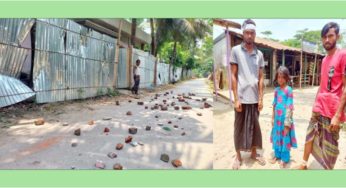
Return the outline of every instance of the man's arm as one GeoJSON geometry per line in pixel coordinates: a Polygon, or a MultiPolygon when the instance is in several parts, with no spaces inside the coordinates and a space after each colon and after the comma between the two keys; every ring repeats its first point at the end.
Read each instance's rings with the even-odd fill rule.
{"type": "Polygon", "coordinates": [[[264,79],[263,68],[260,68],[259,71],[259,81],[258,85],[259,91],[259,95],[258,110],[261,111],[263,107],[263,95],[264,79]]]}
{"type": "Polygon", "coordinates": [[[231,88],[233,92],[234,98],[235,109],[239,112],[241,111],[241,105],[239,100],[238,91],[238,65],[236,64],[231,64],[231,78],[232,88],[231,88]]]}
{"type": "Polygon", "coordinates": [[[231,78],[232,88],[231,88],[233,92],[235,102],[238,101],[239,101],[238,94],[237,89],[238,91],[238,76],[237,78],[238,70],[238,66],[235,64],[231,64],[230,69],[231,67],[231,78]]]}
{"type": "Polygon", "coordinates": [[[344,75],[343,78],[343,89],[342,93],[341,100],[337,108],[337,110],[333,118],[332,117],[331,126],[331,130],[334,131],[338,131],[340,127],[339,128],[340,123],[340,119],[343,112],[344,114],[344,109],[346,105],[346,75],[344,75]]]}

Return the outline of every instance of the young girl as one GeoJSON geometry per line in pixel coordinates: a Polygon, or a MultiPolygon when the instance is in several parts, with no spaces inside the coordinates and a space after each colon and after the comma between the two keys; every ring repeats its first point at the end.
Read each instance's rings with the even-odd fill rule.
{"type": "Polygon", "coordinates": [[[280,167],[285,168],[287,164],[290,160],[290,151],[291,147],[296,148],[297,144],[295,133],[292,115],[293,115],[293,94],[292,87],[288,86],[289,78],[289,72],[287,68],[283,66],[280,66],[277,72],[275,79],[279,86],[275,88],[274,95],[273,107],[272,124],[271,141],[273,145],[273,148],[275,155],[271,162],[274,163],[281,160],[280,167]]]}

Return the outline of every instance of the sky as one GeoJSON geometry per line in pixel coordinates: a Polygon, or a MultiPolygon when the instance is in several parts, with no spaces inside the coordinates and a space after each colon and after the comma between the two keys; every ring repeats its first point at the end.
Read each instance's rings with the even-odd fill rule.
{"type": "MultiPolygon", "coordinates": [[[[331,21],[337,22],[340,26],[341,32],[346,31],[346,19],[252,19],[255,21],[257,29],[257,36],[263,37],[262,32],[268,30],[272,32],[271,38],[277,39],[281,41],[291,38],[295,35],[297,30],[302,30],[306,28],[310,30],[321,30],[325,24],[331,21]]],[[[225,28],[218,26],[214,25],[213,30],[213,37],[214,39],[218,36],[223,32],[225,28]]],[[[242,24],[245,19],[226,19],[242,24]]]]}

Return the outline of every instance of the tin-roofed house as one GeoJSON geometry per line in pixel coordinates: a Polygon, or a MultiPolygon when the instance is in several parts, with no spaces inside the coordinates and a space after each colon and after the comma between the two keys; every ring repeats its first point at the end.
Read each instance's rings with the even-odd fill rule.
{"type": "MultiPolygon", "coordinates": [[[[276,41],[264,38],[256,37],[255,44],[262,53],[263,53],[265,62],[265,68],[264,70],[265,78],[264,82],[265,86],[274,86],[274,79],[277,68],[281,65],[288,67],[291,75],[291,84],[295,87],[315,85],[319,85],[319,78],[321,63],[323,58],[323,54],[284,45],[276,41]]],[[[227,90],[229,85],[229,78],[227,68],[226,56],[227,54],[227,45],[229,45],[229,51],[234,46],[242,43],[242,33],[239,29],[229,28],[226,31],[214,39],[214,59],[216,74],[215,72],[216,78],[215,79],[217,88],[227,90]],[[226,33],[228,33],[229,37],[227,41],[226,33]]],[[[214,23],[222,26],[227,27],[227,20],[223,20],[223,22],[214,23]]]]}

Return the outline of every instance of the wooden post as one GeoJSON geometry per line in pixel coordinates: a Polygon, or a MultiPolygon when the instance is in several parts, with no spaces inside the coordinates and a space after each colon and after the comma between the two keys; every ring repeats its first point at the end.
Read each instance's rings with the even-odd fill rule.
{"type": "Polygon", "coordinates": [[[271,70],[272,76],[272,78],[271,82],[273,86],[274,85],[274,81],[276,72],[277,56],[277,50],[275,49],[273,50],[272,59],[272,67],[271,65],[272,71],[271,70]]]}
{"type": "Polygon", "coordinates": [[[154,85],[156,88],[157,84],[157,70],[158,62],[157,64],[158,58],[155,58],[155,62],[154,73],[154,85]]]}
{"type": "Polygon", "coordinates": [[[302,88],[302,82],[301,84],[302,80],[302,75],[303,61],[303,38],[302,36],[300,43],[301,41],[301,50],[300,65],[300,71],[299,75],[300,73],[299,77],[299,81],[300,89],[302,88]]]}
{"type": "Polygon", "coordinates": [[[120,60],[120,48],[121,36],[122,24],[122,20],[120,20],[118,34],[118,38],[115,48],[115,56],[114,73],[114,82],[116,85],[117,86],[118,75],[117,72],[120,60]]]}
{"type": "Polygon", "coordinates": [[[118,29],[119,27],[118,32],[118,34],[117,47],[118,48],[116,52],[116,57],[115,57],[118,64],[119,60],[119,50],[118,50],[120,47],[121,38],[122,26],[122,18],[119,23],[118,29]]]}
{"type": "Polygon", "coordinates": [[[306,81],[307,75],[306,74],[308,65],[307,67],[307,54],[304,54],[304,88],[306,85],[306,81]]]}
{"type": "MultiPolygon", "coordinates": [[[[213,81],[214,89],[215,97],[215,101],[219,100],[218,99],[218,91],[216,81],[217,81],[216,76],[216,62],[214,62],[213,65],[213,81]]],[[[227,32],[226,35],[228,34],[227,32]]]]}
{"type": "Polygon", "coordinates": [[[315,53],[315,60],[313,68],[313,73],[312,82],[312,86],[314,86],[315,74],[316,65],[317,61],[317,53],[315,53]]]}
{"type": "Polygon", "coordinates": [[[294,76],[295,76],[296,64],[296,57],[297,56],[293,55],[293,69],[291,74],[294,76]]]}
{"type": "Polygon", "coordinates": [[[282,66],[285,66],[285,53],[283,49],[282,52],[282,66]]]}
{"type": "Polygon", "coordinates": [[[232,105],[234,101],[233,99],[232,88],[232,75],[230,61],[230,56],[232,43],[231,42],[231,37],[229,33],[228,26],[226,29],[226,63],[228,79],[228,83],[229,95],[230,105],[232,105]]]}
{"type": "Polygon", "coordinates": [[[118,85],[117,83],[118,77],[118,73],[119,57],[119,49],[121,49],[117,46],[119,45],[115,45],[115,52],[114,65],[113,72],[114,70],[113,79],[113,85],[114,89],[116,89],[118,85]]]}
{"type": "Polygon", "coordinates": [[[321,73],[321,63],[322,63],[320,59],[318,60],[317,69],[317,77],[318,75],[317,81],[318,85],[320,85],[321,73]]]}
{"type": "Polygon", "coordinates": [[[132,61],[133,56],[132,58],[132,56],[133,48],[131,44],[128,48],[127,53],[128,51],[127,55],[128,59],[127,57],[128,62],[127,60],[128,75],[127,80],[128,78],[128,87],[131,88],[132,84],[132,76],[133,78],[132,72],[133,74],[132,68],[133,70],[132,61]]]}
{"type": "Polygon", "coordinates": [[[301,51],[300,63],[300,67],[299,80],[300,90],[302,87],[302,71],[303,65],[302,67],[303,63],[303,51],[301,51]]]}

